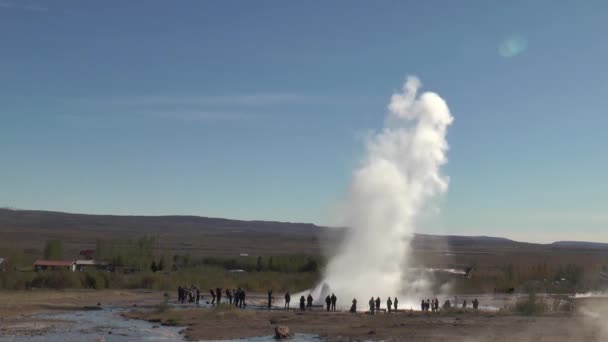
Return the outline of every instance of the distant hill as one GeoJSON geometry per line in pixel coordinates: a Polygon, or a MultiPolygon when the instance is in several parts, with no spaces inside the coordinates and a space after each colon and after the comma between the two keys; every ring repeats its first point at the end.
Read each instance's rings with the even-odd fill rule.
{"type": "MultiPolygon", "coordinates": [[[[144,235],[158,235],[162,248],[175,251],[206,255],[231,255],[243,253],[262,255],[303,253],[308,254],[336,251],[336,247],[344,235],[346,228],[331,228],[305,223],[266,221],[249,221],[193,216],[142,216],[94,215],[32,210],[0,209],[0,247],[18,246],[31,249],[32,253],[37,253],[48,239],[62,239],[71,253],[87,248],[94,248],[96,240],[101,239],[121,240],[136,239],[144,235]]],[[[583,249],[608,249],[608,244],[588,242],[561,241],[545,245],[519,242],[499,237],[416,234],[411,244],[415,250],[455,251],[460,250],[547,250],[552,248],[583,249]]],[[[383,239],[379,235],[377,243],[384,243],[383,239]]]]}
{"type": "Polygon", "coordinates": [[[608,249],[608,243],[591,242],[577,241],[559,241],[552,243],[551,246],[556,247],[569,248],[592,249],[608,249]]]}
{"type": "Polygon", "coordinates": [[[269,221],[249,221],[193,216],[180,216],[176,215],[164,216],[129,216],[78,214],[48,211],[8,209],[2,208],[0,212],[0,231],[4,229],[53,229],[70,230],[74,229],[85,230],[96,230],[147,233],[151,234],[173,230],[184,232],[192,231],[219,230],[241,230],[267,232],[280,232],[287,229],[291,234],[308,234],[321,228],[313,224],[269,221]]]}

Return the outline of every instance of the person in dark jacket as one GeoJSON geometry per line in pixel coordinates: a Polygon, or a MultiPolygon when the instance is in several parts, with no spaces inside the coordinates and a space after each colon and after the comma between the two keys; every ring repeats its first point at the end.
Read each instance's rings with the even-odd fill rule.
{"type": "Polygon", "coordinates": [[[216,288],[216,290],[217,304],[219,305],[221,301],[222,291],[222,289],[220,288],[216,288]]]}
{"type": "Polygon", "coordinates": [[[331,302],[331,298],[328,294],[325,300],[326,305],[326,309],[329,313],[330,310],[331,302]]]}
{"type": "Polygon", "coordinates": [[[350,312],[354,315],[356,314],[357,306],[356,308],[357,302],[356,298],[354,298],[352,302],[351,309],[350,307],[350,312]]]}
{"type": "Polygon", "coordinates": [[[232,304],[233,299],[232,297],[231,290],[227,288],[225,290],[226,297],[228,298],[229,302],[229,304],[232,304]]]}
{"type": "Polygon", "coordinates": [[[301,311],[305,311],[305,304],[306,300],[304,296],[302,295],[300,299],[300,309],[301,311]]]}
{"type": "Polygon", "coordinates": [[[268,310],[272,309],[271,308],[272,302],[272,290],[271,290],[269,291],[268,292],[268,310]]]}
{"type": "Polygon", "coordinates": [[[313,298],[311,294],[309,294],[307,298],[307,308],[310,312],[312,310],[313,300],[313,298]]]}
{"type": "Polygon", "coordinates": [[[337,298],[334,293],[332,293],[331,298],[331,311],[336,311],[336,308],[337,298]]]}
{"type": "Polygon", "coordinates": [[[289,310],[290,301],[291,297],[289,293],[290,292],[286,292],[284,299],[285,297],[285,303],[284,308],[288,310],[289,310]]]}
{"type": "Polygon", "coordinates": [[[212,301],[211,303],[212,305],[215,304],[216,297],[215,292],[213,289],[210,289],[210,293],[212,297],[212,301]]]}

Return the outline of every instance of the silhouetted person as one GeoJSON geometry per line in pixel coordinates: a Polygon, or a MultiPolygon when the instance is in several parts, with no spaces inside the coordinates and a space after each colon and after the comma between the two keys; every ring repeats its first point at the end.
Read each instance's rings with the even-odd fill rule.
{"type": "Polygon", "coordinates": [[[351,304],[350,312],[354,315],[356,313],[357,307],[356,309],[357,301],[355,298],[352,301],[352,306],[351,304]]]}
{"type": "Polygon", "coordinates": [[[221,301],[222,289],[220,288],[216,288],[217,304],[219,305],[221,301]]]}
{"type": "Polygon", "coordinates": [[[398,309],[398,301],[397,297],[395,297],[394,302],[394,310],[397,311],[398,309]]]}
{"type": "Polygon", "coordinates": [[[200,300],[200,290],[197,288],[199,287],[195,288],[196,296],[196,304],[199,304],[200,300]]]}
{"type": "Polygon", "coordinates": [[[300,309],[301,311],[305,311],[305,304],[306,300],[304,296],[302,295],[300,299],[300,309]]]}
{"type": "Polygon", "coordinates": [[[375,302],[376,306],[376,311],[379,311],[380,309],[380,304],[381,302],[379,297],[378,296],[375,302]]]}
{"type": "Polygon", "coordinates": [[[228,298],[229,302],[229,304],[232,304],[233,298],[232,299],[232,294],[230,289],[226,288],[225,291],[226,297],[228,298]]]}
{"type": "Polygon", "coordinates": [[[332,293],[331,298],[331,309],[332,311],[336,311],[336,308],[337,298],[334,293],[332,293]]]}
{"type": "Polygon", "coordinates": [[[374,315],[375,311],[375,302],[373,297],[372,296],[369,302],[370,314],[373,315],[374,315]]]}
{"type": "Polygon", "coordinates": [[[388,313],[391,313],[392,307],[392,302],[390,297],[388,297],[387,302],[387,309],[388,313]]]}
{"type": "Polygon", "coordinates": [[[425,311],[425,308],[426,304],[424,300],[422,300],[421,303],[421,311],[425,311]]]}
{"type": "Polygon", "coordinates": [[[330,310],[331,302],[331,298],[328,294],[325,300],[326,305],[326,309],[329,313],[330,310]]]}
{"type": "Polygon", "coordinates": [[[476,311],[478,309],[479,303],[476,297],[473,301],[473,307],[476,311]]]}
{"type": "Polygon", "coordinates": [[[233,289],[234,297],[234,303],[236,307],[239,307],[240,301],[240,293],[241,289],[239,288],[234,290],[233,289]]]}
{"type": "Polygon", "coordinates": [[[210,289],[210,293],[212,297],[212,301],[211,304],[213,305],[215,303],[216,297],[215,293],[213,289],[210,289]]]}
{"type": "Polygon", "coordinates": [[[271,289],[268,293],[268,307],[269,311],[271,309],[272,299],[272,291],[271,289]]]}
{"type": "Polygon", "coordinates": [[[467,303],[466,298],[463,302],[462,307],[464,309],[468,308],[467,307],[467,303]]]}
{"type": "Polygon", "coordinates": [[[241,303],[241,308],[247,306],[246,303],[246,292],[243,288],[241,291],[241,297],[240,295],[241,303]]]}
{"type": "Polygon", "coordinates": [[[313,302],[313,298],[311,294],[309,294],[307,298],[307,307],[310,312],[312,309],[313,302]]]}
{"type": "Polygon", "coordinates": [[[285,297],[285,303],[284,308],[289,309],[290,301],[291,297],[289,293],[290,292],[286,292],[285,297]]]}
{"type": "Polygon", "coordinates": [[[178,286],[178,302],[182,303],[181,302],[182,294],[182,287],[180,286],[178,286]]]}

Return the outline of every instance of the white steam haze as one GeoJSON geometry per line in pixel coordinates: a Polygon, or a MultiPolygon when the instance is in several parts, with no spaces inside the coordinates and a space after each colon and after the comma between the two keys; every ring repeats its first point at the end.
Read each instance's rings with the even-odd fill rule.
{"type": "Polygon", "coordinates": [[[345,199],[338,209],[338,224],[350,228],[338,252],[328,263],[323,280],[312,292],[315,300],[320,303],[329,292],[334,292],[340,299],[342,306],[346,306],[354,297],[359,301],[358,310],[366,307],[370,296],[380,297],[384,307],[387,297],[398,297],[402,308],[414,302],[413,293],[424,293],[427,285],[423,280],[406,272],[411,239],[415,230],[416,218],[432,198],[445,192],[448,187],[448,178],[441,174],[441,166],[447,162],[446,153],[447,149],[446,132],[453,119],[446,103],[438,94],[431,92],[418,93],[421,83],[416,77],[408,77],[401,92],[393,94],[388,105],[388,112],[382,129],[368,137],[365,144],[365,156],[359,168],[355,171],[345,199]]]}

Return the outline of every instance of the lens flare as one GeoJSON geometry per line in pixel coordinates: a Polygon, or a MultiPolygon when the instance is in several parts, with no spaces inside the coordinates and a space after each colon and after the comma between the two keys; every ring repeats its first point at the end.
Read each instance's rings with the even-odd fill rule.
{"type": "Polygon", "coordinates": [[[499,54],[503,57],[508,58],[516,57],[525,51],[527,47],[527,42],[525,38],[521,36],[511,36],[505,40],[501,43],[498,49],[499,54]]]}

